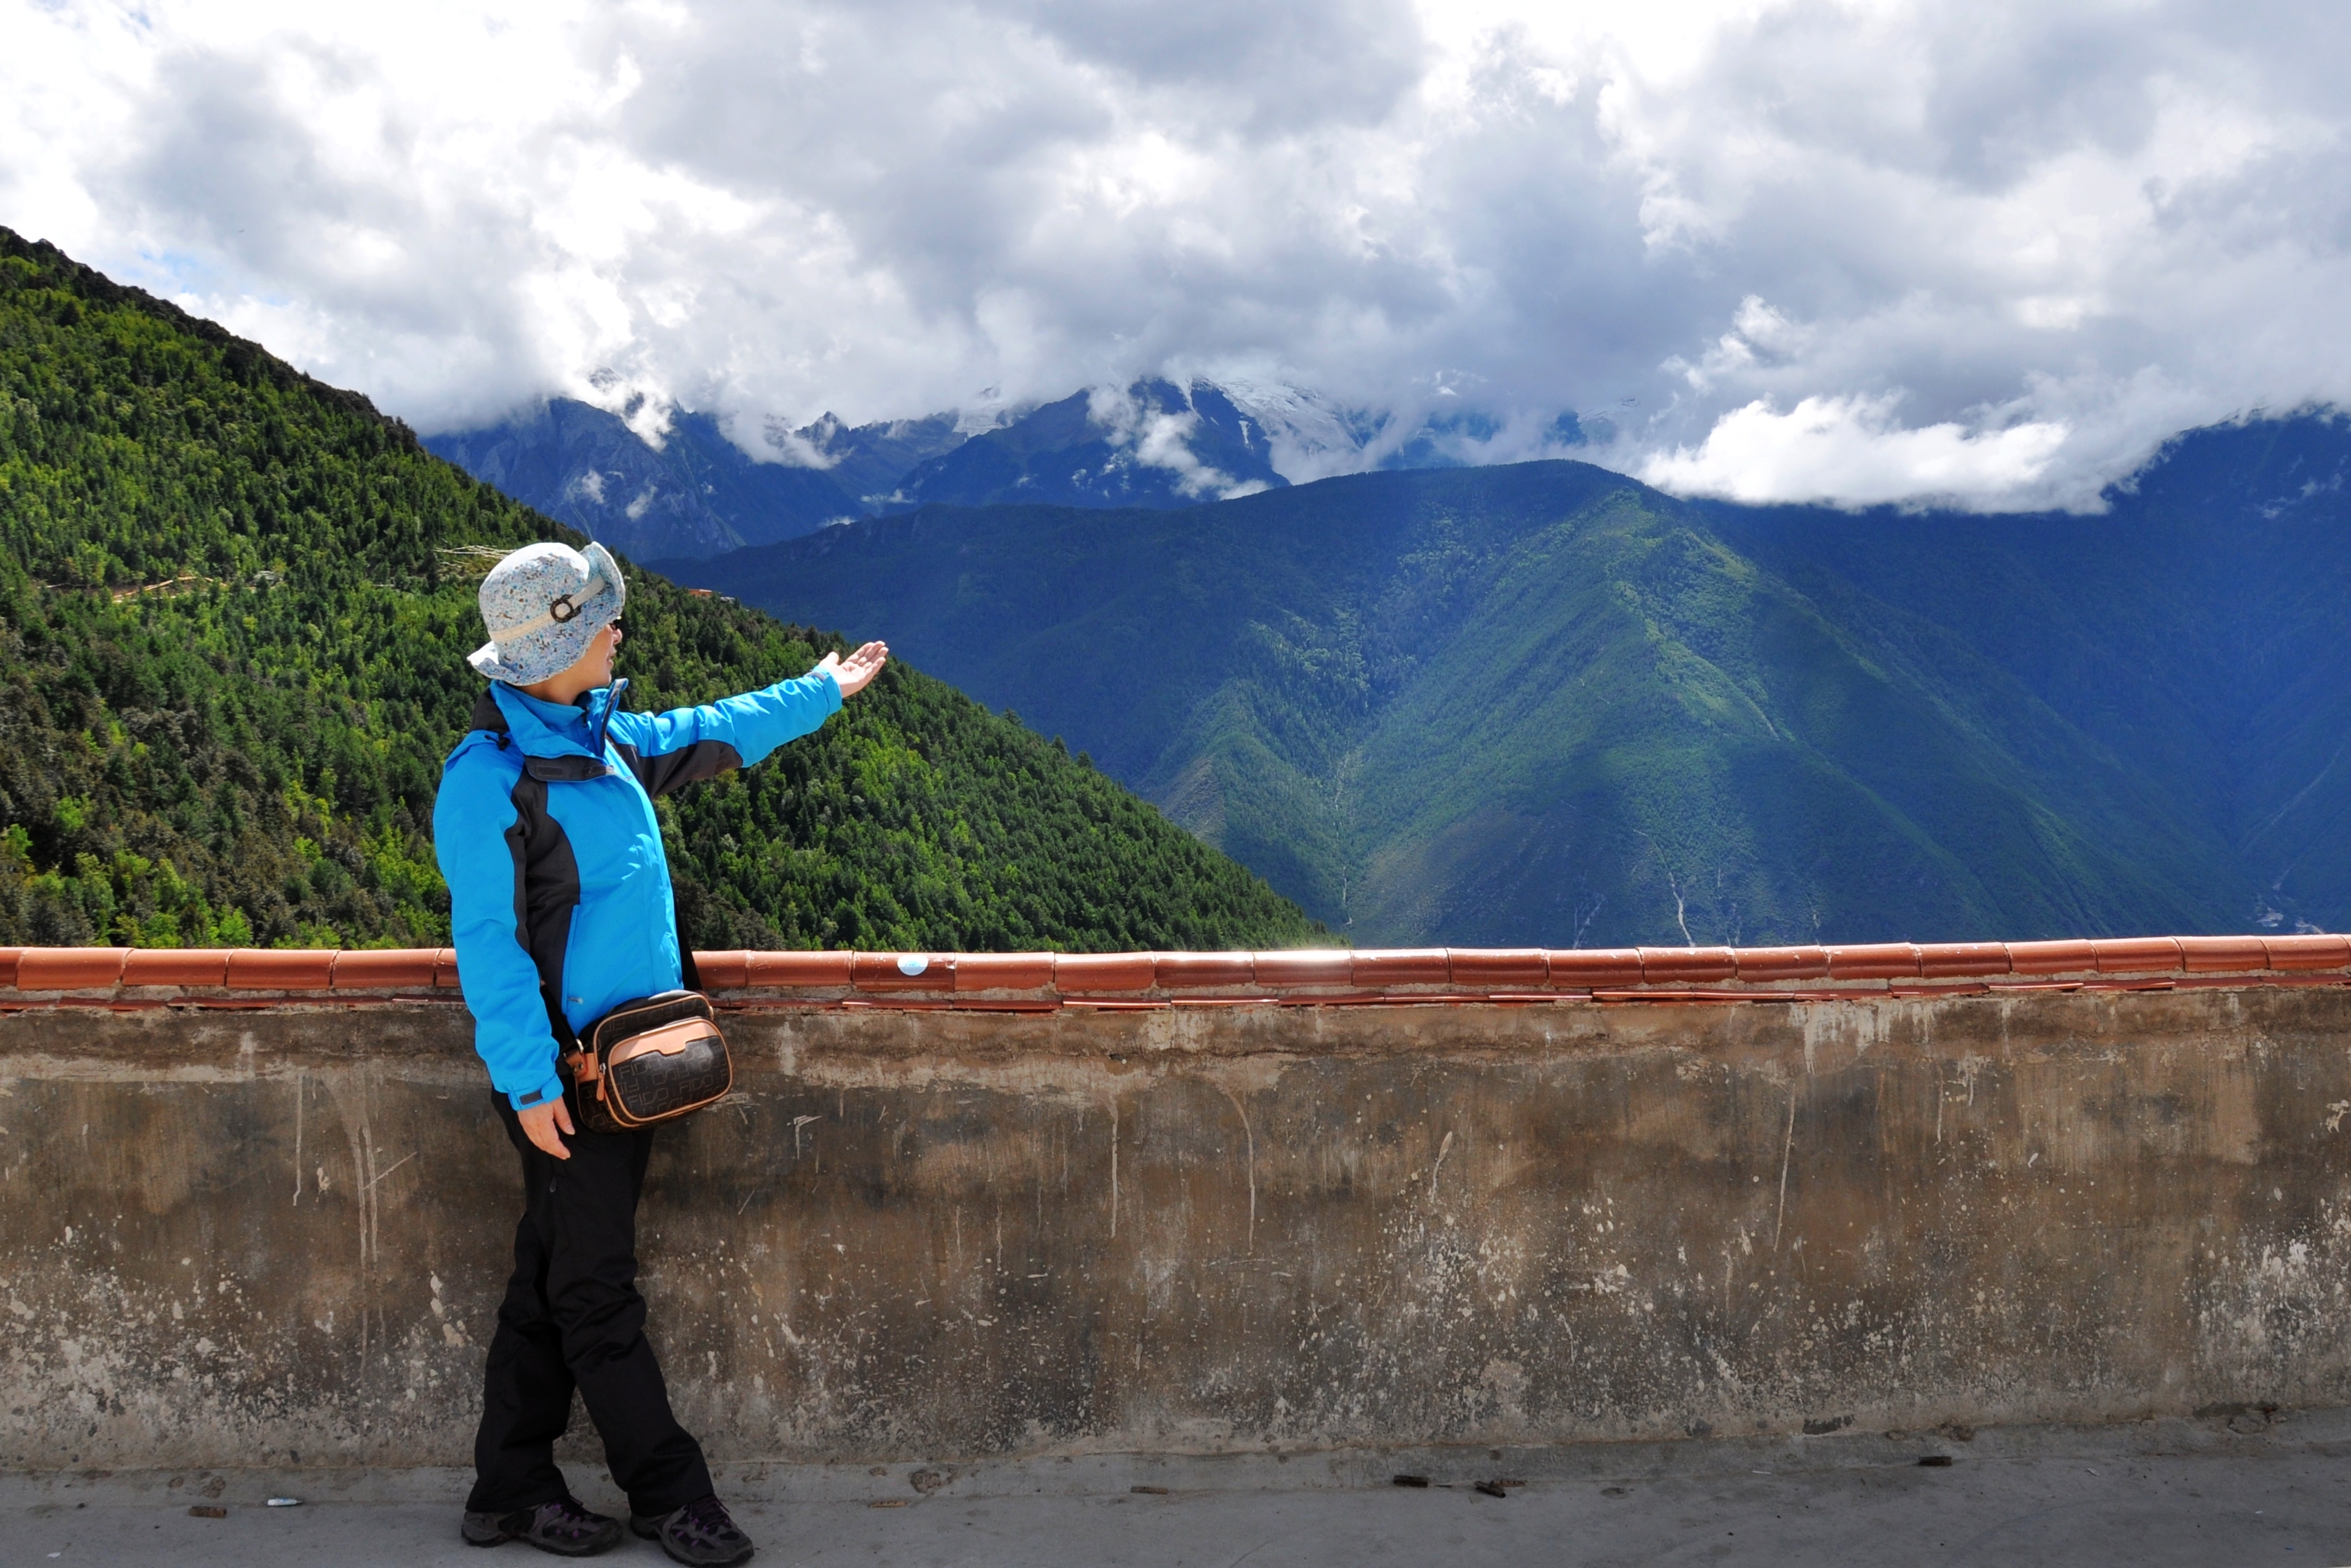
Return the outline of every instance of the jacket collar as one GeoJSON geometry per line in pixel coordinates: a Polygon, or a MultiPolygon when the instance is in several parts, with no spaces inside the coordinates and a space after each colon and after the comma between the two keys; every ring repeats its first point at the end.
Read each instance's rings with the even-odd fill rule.
{"type": "Polygon", "coordinates": [[[476,703],[470,723],[471,728],[504,734],[527,756],[543,758],[574,756],[602,761],[601,744],[615,703],[628,683],[620,679],[608,687],[590,692],[581,705],[557,705],[534,698],[504,682],[492,682],[476,703]]]}

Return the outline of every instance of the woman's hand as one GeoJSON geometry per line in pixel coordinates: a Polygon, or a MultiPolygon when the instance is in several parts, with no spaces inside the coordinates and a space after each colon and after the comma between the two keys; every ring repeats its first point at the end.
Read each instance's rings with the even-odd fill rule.
{"type": "Polygon", "coordinates": [[[571,1156],[558,1133],[577,1135],[563,1098],[557,1096],[539,1104],[517,1112],[517,1118],[525,1134],[535,1146],[559,1159],[568,1159],[571,1156]]]}
{"type": "Polygon", "coordinates": [[[876,641],[867,643],[844,658],[837,653],[830,653],[818,664],[817,670],[831,670],[844,699],[854,695],[870,684],[886,662],[888,652],[886,643],[876,641]]]}

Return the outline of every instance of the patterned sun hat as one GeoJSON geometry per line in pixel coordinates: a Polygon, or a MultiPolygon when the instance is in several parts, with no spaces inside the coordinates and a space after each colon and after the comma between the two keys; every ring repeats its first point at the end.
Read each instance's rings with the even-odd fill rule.
{"type": "Polygon", "coordinates": [[[590,542],[583,552],[559,543],[536,543],[507,553],[490,571],[479,589],[479,608],[492,641],[468,656],[471,666],[488,678],[518,685],[533,685],[562,672],[579,660],[597,633],[621,615],[626,591],[618,564],[601,544],[590,542]]]}

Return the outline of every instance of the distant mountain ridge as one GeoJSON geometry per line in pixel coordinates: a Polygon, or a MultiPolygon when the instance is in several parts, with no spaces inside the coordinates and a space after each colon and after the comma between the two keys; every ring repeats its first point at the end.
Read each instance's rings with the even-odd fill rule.
{"type": "MultiPolygon", "coordinates": [[[[1233,392],[1201,380],[1142,379],[1122,388],[1093,388],[1046,404],[975,413],[946,413],[852,427],[831,413],[798,429],[769,420],[748,453],[710,414],[674,409],[650,435],[617,413],[557,397],[488,427],[427,436],[425,445],[509,495],[631,555],[697,559],[804,535],[830,524],[932,505],[1045,504],[1092,507],[1180,508],[1288,486],[1285,464],[1310,478],[1335,470],[1441,468],[1477,465],[1507,426],[1477,410],[1447,406],[1408,421],[1383,412],[1342,409],[1291,386],[1251,386],[1233,392]]],[[[1546,450],[1579,446],[1585,434],[1573,414],[1559,414],[1534,435],[1546,450]]]]}
{"type": "Polygon", "coordinates": [[[964,689],[1088,750],[1107,769],[1357,941],[1577,945],[1957,938],[2351,925],[2351,657],[2339,607],[2351,598],[2351,425],[2316,415],[2189,434],[2095,517],[1867,515],[1687,504],[1578,463],[1357,475],[1166,514],[1037,507],[933,507],[673,570],[789,615],[883,635],[964,689]]]}
{"type": "Polygon", "coordinates": [[[797,442],[825,465],[821,471],[864,513],[874,514],[902,500],[901,488],[908,475],[922,464],[964,444],[975,432],[964,420],[950,413],[851,427],[830,413],[795,432],[771,423],[766,436],[768,445],[789,452],[797,442]]]}
{"type": "Polygon", "coordinates": [[[424,446],[514,498],[633,558],[650,554],[705,556],[802,535],[835,519],[862,516],[867,509],[827,471],[786,464],[755,462],[732,443],[709,415],[676,413],[659,447],[644,440],[617,414],[574,400],[556,399],[487,430],[426,437],[424,446]]]}
{"type": "Polygon", "coordinates": [[[1286,486],[1290,482],[1273,468],[1267,431],[1218,389],[1202,382],[1182,388],[1163,380],[1145,380],[1120,392],[1082,392],[1037,409],[998,428],[983,432],[909,470],[889,510],[931,504],[980,505],[1029,503],[1085,507],[1176,507],[1286,486]]]}

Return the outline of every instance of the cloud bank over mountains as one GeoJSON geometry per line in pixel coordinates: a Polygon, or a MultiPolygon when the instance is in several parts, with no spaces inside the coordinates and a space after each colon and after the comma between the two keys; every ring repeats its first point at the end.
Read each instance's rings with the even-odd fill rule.
{"type": "Polygon", "coordinates": [[[216,318],[431,431],[482,423],[550,393],[657,419],[674,403],[718,413],[756,453],[761,428],[1032,404],[1153,376],[1210,380],[1263,415],[1290,478],[1378,461],[1409,439],[1488,461],[1558,452],[1573,409],[1589,456],[1687,494],[2005,507],[2087,505],[2173,431],[2251,410],[2351,400],[2350,11],[2271,0],[1722,0],[1650,5],[1385,0],[1006,0],[322,6],[176,0],[0,0],[0,220],[216,318]]]}

